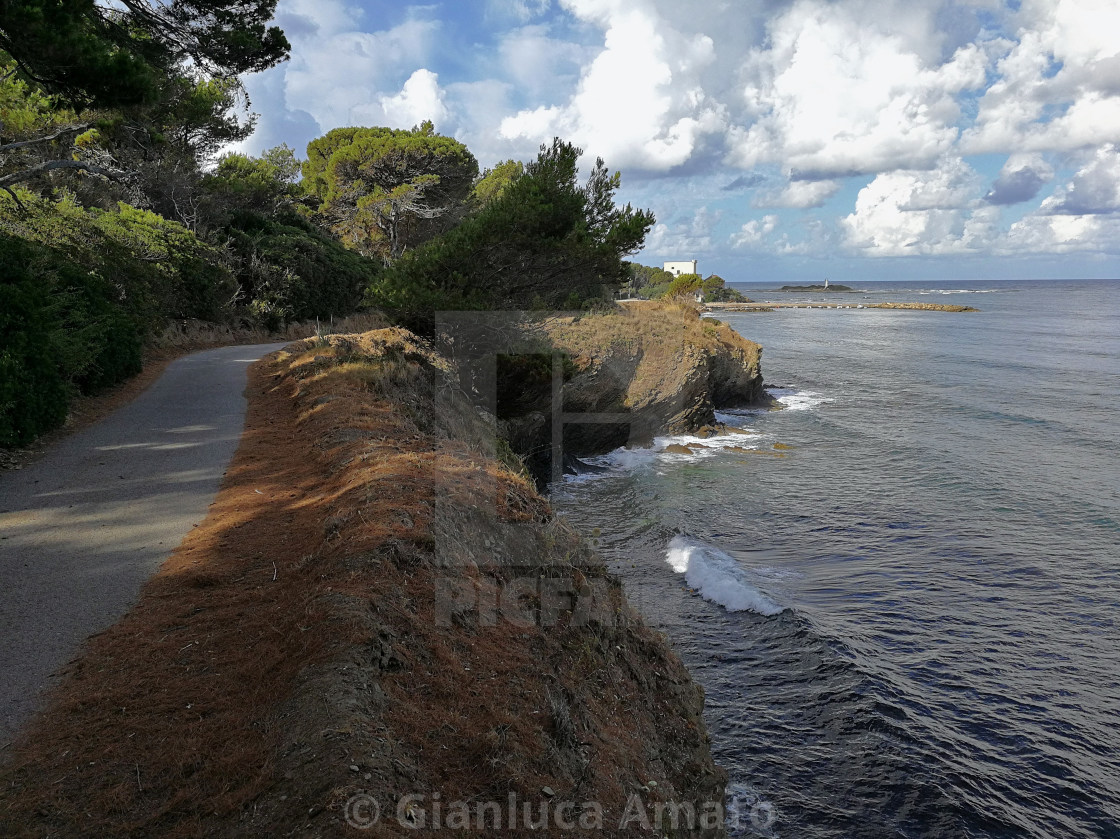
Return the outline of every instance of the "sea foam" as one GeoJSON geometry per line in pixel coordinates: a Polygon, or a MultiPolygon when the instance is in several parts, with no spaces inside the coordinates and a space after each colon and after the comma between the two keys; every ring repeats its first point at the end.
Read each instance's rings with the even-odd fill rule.
{"type": "Polygon", "coordinates": [[[687,583],[705,599],[718,604],[731,611],[749,611],[768,616],[777,615],[785,608],[748,583],[745,572],[733,557],[711,546],[694,541],[682,536],[676,536],[669,543],[665,560],[678,573],[683,574],[687,583]]]}
{"type": "Polygon", "coordinates": [[[832,402],[833,400],[813,391],[790,388],[773,388],[768,392],[788,410],[812,410],[825,403],[832,402]]]}

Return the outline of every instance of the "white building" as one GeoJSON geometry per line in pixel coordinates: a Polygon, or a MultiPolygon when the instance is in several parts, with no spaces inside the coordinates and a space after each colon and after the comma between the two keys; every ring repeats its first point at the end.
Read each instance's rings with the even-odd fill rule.
{"type": "Polygon", "coordinates": [[[697,274],[697,260],[689,261],[669,261],[663,263],[663,270],[677,276],[684,274],[697,274]]]}

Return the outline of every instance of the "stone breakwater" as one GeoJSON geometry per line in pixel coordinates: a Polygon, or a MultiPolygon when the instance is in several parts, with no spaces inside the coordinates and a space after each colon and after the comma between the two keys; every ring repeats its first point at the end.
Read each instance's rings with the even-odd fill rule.
{"type": "Polygon", "coordinates": [[[974,307],[950,304],[915,302],[886,302],[867,304],[832,302],[784,302],[714,303],[708,304],[703,308],[706,312],[771,311],[778,309],[849,309],[853,310],[874,309],[917,310],[951,312],[976,312],[981,310],[974,307]]]}

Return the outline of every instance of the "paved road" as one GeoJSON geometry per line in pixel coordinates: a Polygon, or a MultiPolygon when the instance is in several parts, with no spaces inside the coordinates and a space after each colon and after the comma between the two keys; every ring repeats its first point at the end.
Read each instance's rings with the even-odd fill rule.
{"type": "Polygon", "coordinates": [[[41,692],[87,637],[112,625],[135,603],[140,588],[192,528],[204,518],[243,431],[248,364],[285,343],[221,348],[175,360],[157,381],[133,401],[99,423],[60,441],[44,457],[22,470],[0,472],[0,751],[36,710],[41,692]]]}

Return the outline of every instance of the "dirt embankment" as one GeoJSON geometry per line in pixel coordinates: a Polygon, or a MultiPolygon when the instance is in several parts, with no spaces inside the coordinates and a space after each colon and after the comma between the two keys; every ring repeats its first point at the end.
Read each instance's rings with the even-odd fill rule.
{"type": "MultiPolygon", "coordinates": [[[[484,835],[641,835],[660,817],[665,835],[673,823],[710,824],[726,778],[713,764],[701,715],[702,695],[664,639],[644,626],[598,558],[559,522],[528,481],[503,467],[495,455],[494,423],[458,399],[442,359],[404,330],[302,341],[251,371],[248,430],[210,515],[145,589],[136,608],[117,626],[91,640],[42,716],[26,731],[0,774],[0,834],[7,836],[399,836],[478,832],[484,835]]],[[[722,835],[717,827],[681,835],[722,835]]]]}

